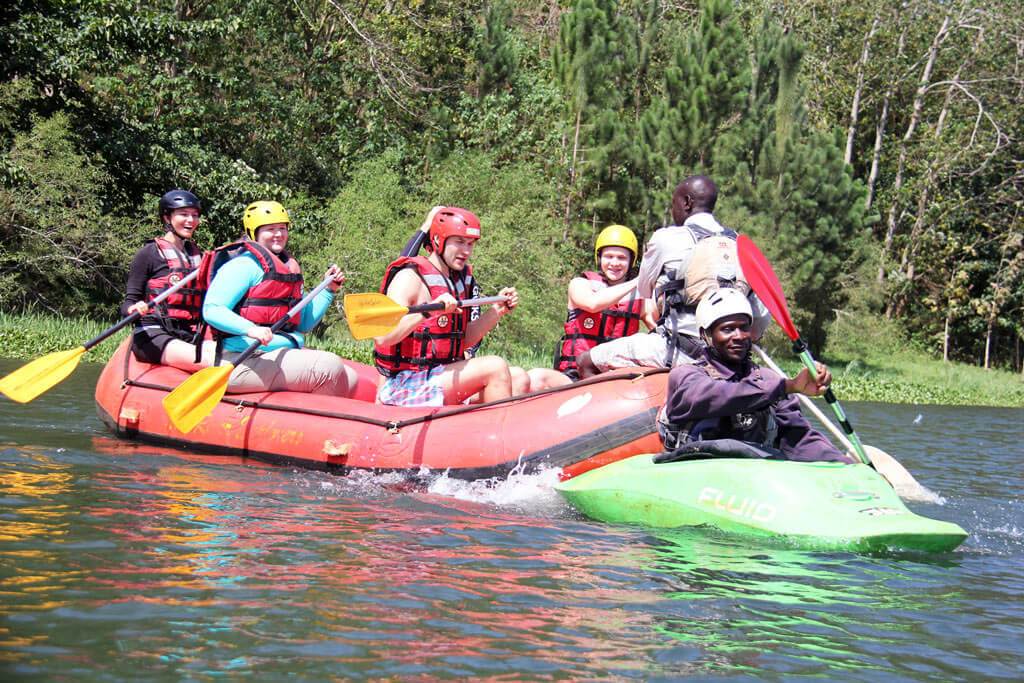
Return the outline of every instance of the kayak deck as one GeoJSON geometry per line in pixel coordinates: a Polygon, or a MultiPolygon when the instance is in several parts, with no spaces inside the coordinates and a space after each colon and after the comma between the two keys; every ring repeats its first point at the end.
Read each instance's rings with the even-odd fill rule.
{"type": "Polygon", "coordinates": [[[893,549],[945,552],[956,548],[968,534],[956,524],[924,517],[909,510],[883,478],[867,465],[822,462],[818,463],[755,459],[721,458],[655,463],[651,455],[638,455],[595,469],[557,484],[556,488],[580,512],[599,521],[660,527],[705,526],[735,533],[778,538],[791,545],[819,549],[874,551],[893,549]]]}

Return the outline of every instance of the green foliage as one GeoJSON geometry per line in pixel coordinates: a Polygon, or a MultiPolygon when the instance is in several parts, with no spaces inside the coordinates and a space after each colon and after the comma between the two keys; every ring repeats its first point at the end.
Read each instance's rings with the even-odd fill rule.
{"type": "MultiPolygon", "coordinates": [[[[670,62],[664,67],[662,93],[644,114],[641,125],[651,186],[650,208],[657,209],[669,206],[676,183],[699,168],[710,168],[714,162],[712,142],[737,121],[737,115],[744,111],[751,82],[748,47],[728,0],[711,0],[703,3],[697,25],[677,43],[670,62]]],[[[670,216],[662,215],[651,218],[669,220],[670,216]]]]}
{"type": "Polygon", "coordinates": [[[0,273],[8,285],[0,291],[0,303],[5,308],[24,308],[33,306],[50,310],[102,315],[110,292],[120,290],[135,245],[141,241],[132,219],[114,212],[109,206],[110,178],[99,159],[79,153],[67,116],[59,113],[47,119],[35,121],[30,131],[15,136],[8,160],[24,174],[9,187],[0,187],[0,273]]]}
{"type": "MultiPolygon", "coordinates": [[[[0,311],[0,353],[3,357],[30,360],[52,352],[72,349],[95,337],[112,323],[85,317],[66,317],[33,311],[17,314],[0,311]]],[[[89,351],[85,359],[89,362],[105,362],[127,335],[128,331],[123,331],[105,340],[89,351]]]]}
{"type": "MultiPolygon", "coordinates": [[[[936,353],[948,339],[951,357],[980,362],[989,347],[992,365],[1020,367],[1024,281],[1020,242],[1022,101],[1017,65],[1021,33],[1017,7],[1006,0],[956,5],[929,84],[915,107],[924,59],[951,5],[940,3],[838,5],[826,2],[595,0],[549,3],[526,0],[433,1],[347,0],[156,2],[149,0],[12,1],[0,13],[0,306],[36,306],[65,314],[110,311],[119,300],[129,256],[154,231],[156,198],[172,186],[195,190],[207,207],[198,240],[207,247],[238,236],[242,207],[257,198],[282,200],[293,214],[293,244],[310,274],[338,259],[350,272],[349,290],[374,291],[382,270],[435,203],[463,203],[479,212],[491,234],[478,250],[481,277],[487,285],[517,284],[525,305],[486,343],[521,358],[546,357],[562,323],[565,280],[590,263],[593,237],[609,221],[630,224],[643,238],[667,219],[668,195],[683,176],[703,171],[720,183],[719,219],[755,237],[779,272],[802,333],[820,347],[837,315],[887,313],[913,332],[906,338],[936,353]],[[857,79],[864,82],[849,168],[843,164],[842,141],[831,132],[848,126],[857,79]],[[882,132],[871,212],[863,210],[877,130],[882,132]],[[531,220],[530,239],[511,244],[512,214],[531,220]],[[890,208],[896,217],[891,248],[883,242],[890,208]],[[897,165],[903,164],[903,184],[894,187],[897,165]]],[[[323,343],[345,343],[344,327],[333,312],[323,343]]]]}
{"type": "Polygon", "coordinates": [[[560,277],[562,265],[557,248],[561,236],[558,221],[549,211],[554,203],[553,191],[540,173],[530,165],[522,164],[497,167],[487,154],[454,155],[437,167],[422,188],[423,196],[439,198],[441,203],[469,208],[480,217],[483,234],[473,254],[474,274],[486,295],[496,294],[502,287],[515,286],[520,293],[520,304],[514,313],[504,318],[497,329],[484,338],[483,352],[506,354],[512,349],[523,348],[547,358],[560,334],[565,312],[565,293],[568,280],[560,277]]]}
{"type": "Polygon", "coordinates": [[[760,35],[755,95],[742,123],[720,137],[713,174],[723,179],[724,197],[722,214],[733,225],[751,234],[760,243],[782,279],[790,308],[801,334],[814,348],[825,344],[828,323],[845,301],[844,274],[856,268],[860,255],[858,246],[865,227],[863,186],[852,178],[849,167],[843,161],[839,137],[822,134],[806,128],[797,77],[802,51],[793,37],[769,30],[760,35]],[[748,155],[751,149],[759,150],[754,158],[748,155]]]}
{"type": "Polygon", "coordinates": [[[483,22],[476,35],[475,57],[477,65],[477,96],[481,98],[500,89],[509,87],[517,68],[518,54],[513,44],[508,25],[511,13],[508,3],[504,0],[494,0],[486,8],[483,22]]]}

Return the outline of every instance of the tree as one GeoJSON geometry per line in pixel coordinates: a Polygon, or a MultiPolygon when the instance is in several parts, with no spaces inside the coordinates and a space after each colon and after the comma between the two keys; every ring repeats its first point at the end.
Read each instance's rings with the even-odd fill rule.
{"type": "MultiPolygon", "coordinates": [[[[745,108],[751,81],[748,46],[728,0],[704,0],[697,25],[677,42],[670,63],[664,67],[661,94],[644,114],[641,123],[650,186],[648,207],[664,212],[670,204],[672,192],[682,178],[700,168],[712,168],[714,141],[735,123],[745,108]]],[[[665,220],[669,217],[662,212],[654,220],[665,220]]]]}
{"type": "MultiPolygon", "coordinates": [[[[24,309],[41,308],[54,313],[76,313],[108,318],[111,312],[105,303],[113,292],[121,292],[131,254],[141,244],[133,219],[118,214],[112,205],[110,176],[103,170],[101,160],[80,153],[68,116],[58,113],[46,119],[35,119],[29,131],[16,136],[7,159],[19,171],[11,187],[0,187],[0,281],[4,284],[1,302],[4,307],[24,309]]],[[[154,234],[158,226],[153,218],[152,222],[154,234]]]]}

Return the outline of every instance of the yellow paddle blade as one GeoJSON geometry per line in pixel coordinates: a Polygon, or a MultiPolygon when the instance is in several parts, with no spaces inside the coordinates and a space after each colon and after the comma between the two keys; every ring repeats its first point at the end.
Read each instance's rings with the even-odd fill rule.
{"type": "Polygon", "coordinates": [[[87,350],[83,345],[72,350],[54,352],[33,361],[12,372],[0,380],[0,391],[12,400],[22,403],[29,402],[69,376],[77,366],[81,357],[87,350]]]}
{"type": "Polygon", "coordinates": [[[384,294],[374,293],[359,293],[355,294],[346,294],[344,298],[344,307],[351,334],[355,339],[360,340],[384,335],[393,329],[407,312],[408,308],[398,304],[384,294]]]}
{"type": "Polygon", "coordinates": [[[206,368],[197,372],[182,383],[163,399],[162,404],[172,423],[181,433],[188,433],[212,412],[225,393],[230,375],[234,368],[230,363],[220,366],[206,368]]]}

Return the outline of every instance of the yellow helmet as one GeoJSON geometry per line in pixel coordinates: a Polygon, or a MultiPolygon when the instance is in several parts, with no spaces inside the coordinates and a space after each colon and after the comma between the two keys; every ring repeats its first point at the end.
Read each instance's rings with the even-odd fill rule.
{"type": "Polygon", "coordinates": [[[625,248],[632,253],[632,262],[635,262],[638,254],[638,242],[636,237],[632,230],[625,226],[616,224],[604,228],[598,236],[595,246],[595,259],[600,266],[600,252],[603,247],[614,246],[625,248]]]}
{"type": "Polygon", "coordinates": [[[290,224],[289,215],[283,206],[275,201],[256,201],[246,207],[243,218],[243,225],[250,238],[255,241],[255,234],[259,227],[270,224],[283,223],[290,224]]]}

